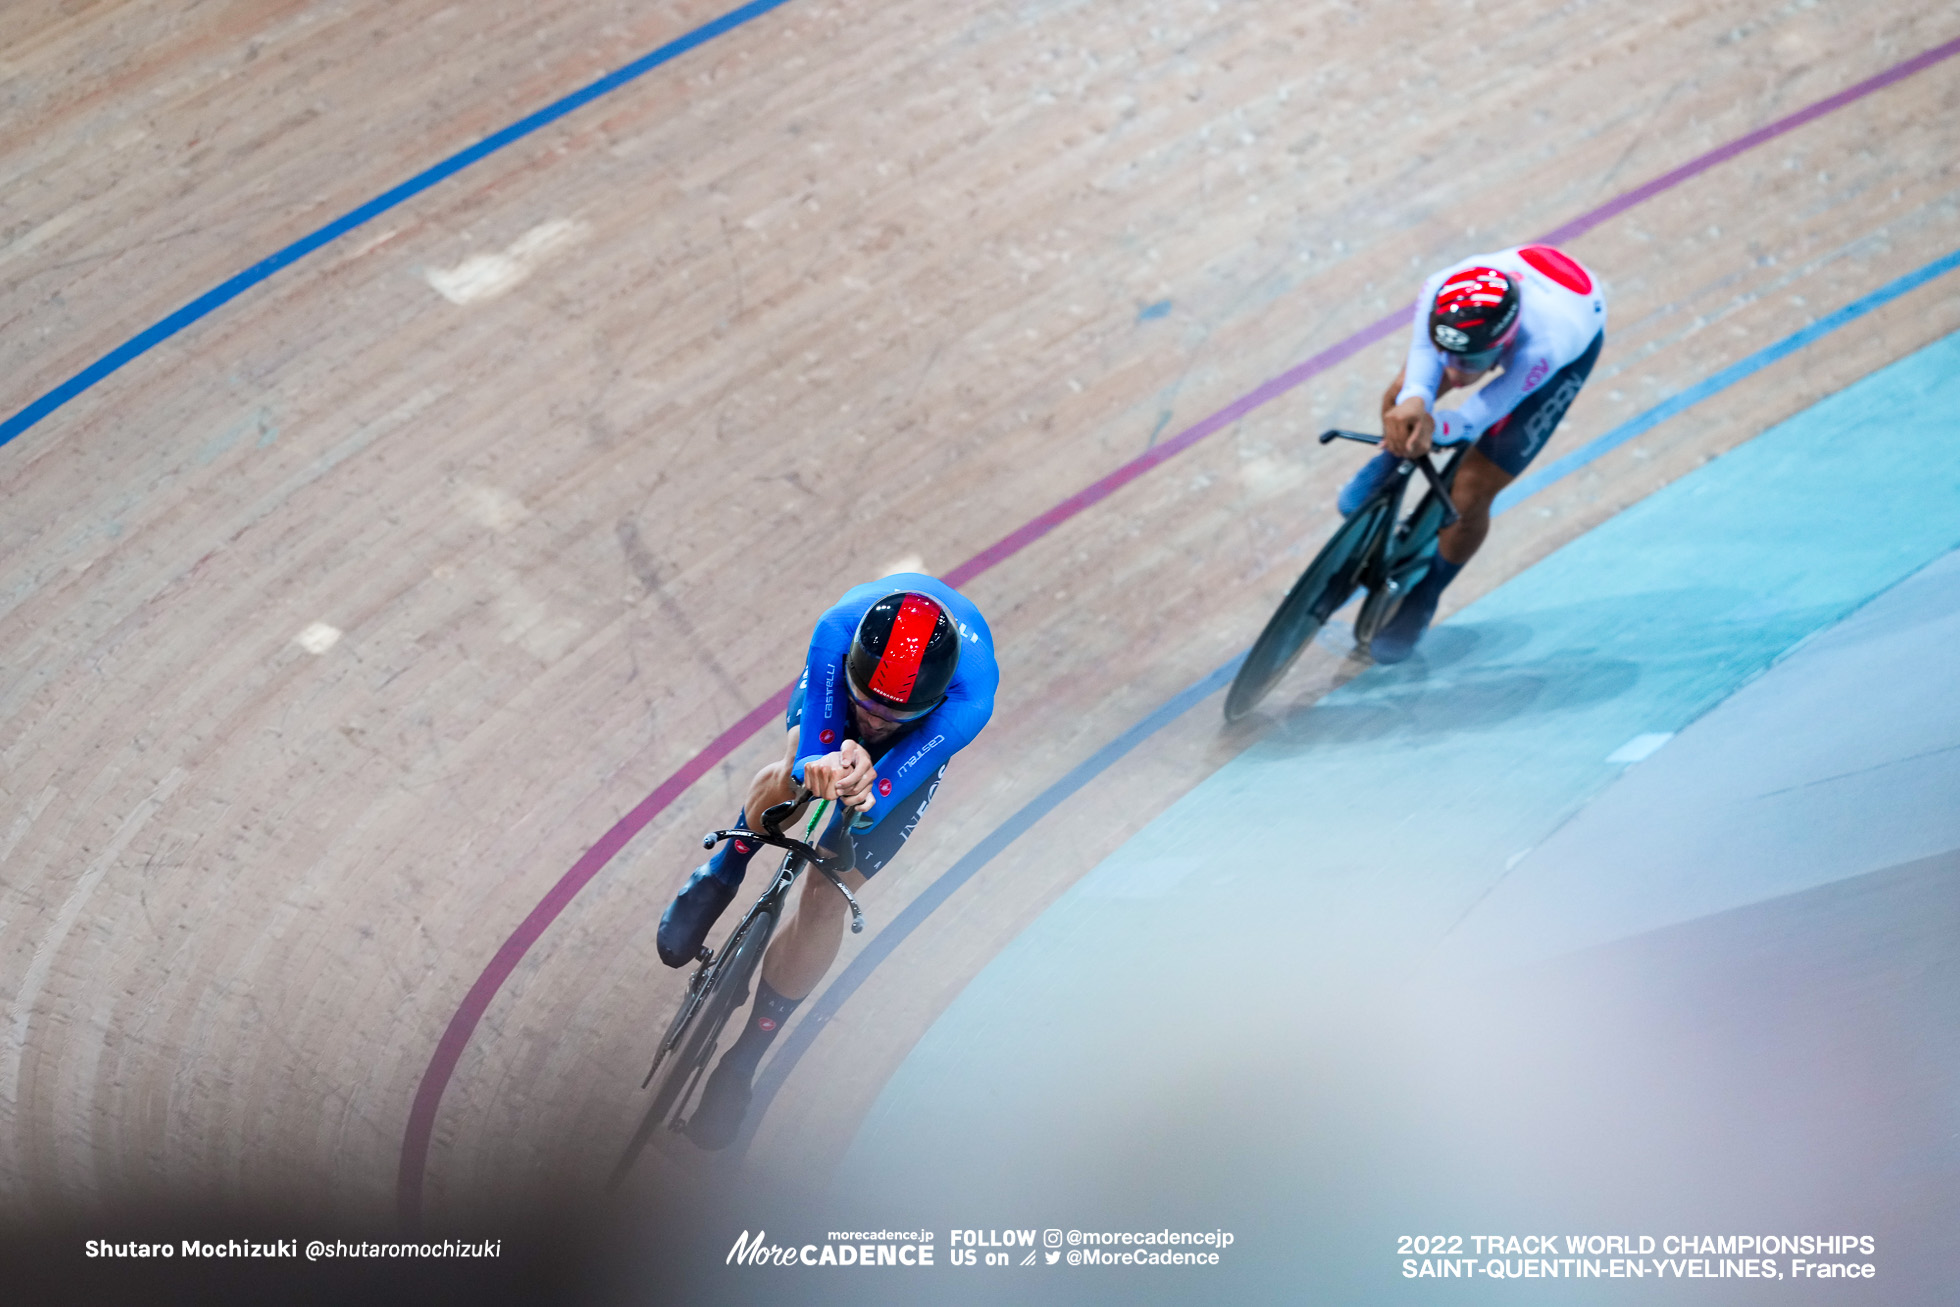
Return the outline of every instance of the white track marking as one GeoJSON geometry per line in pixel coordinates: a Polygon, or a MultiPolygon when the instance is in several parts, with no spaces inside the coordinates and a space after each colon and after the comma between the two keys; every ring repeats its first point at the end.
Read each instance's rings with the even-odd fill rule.
{"type": "Polygon", "coordinates": [[[341,264],[350,263],[362,257],[390,241],[400,234],[400,228],[389,227],[352,246],[340,255],[339,260],[341,264]]]}
{"type": "Polygon", "coordinates": [[[12,1107],[17,1130],[25,1123],[18,1109],[21,1060],[35,1003],[60,950],[82,914],[93,891],[146,822],[160,809],[186,776],[183,768],[173,768],[150,794],[131,811],[95,860],[87,867],[57,913],[53,925],[37,947],[20,988],[13,998],[6,1042],[0,1050],[0,1101],[12,1107]]]}
{"type": "Polygon", "coordinates": [[[453,304],[464,305],[485,301],[504,294],[528,277],[547,256],[572,244],[590,228],[581,221],[560,218],[547,221],[523,234],[502,252],[473,255],[450,269],[426,269],[423,274],[430,285],[453,304]]]}
{"type": "Polygon", "coordinates": [[[4,840],[0,840],[0,865],[5,863],[20,840],[58,792],[56,787],[50,785],[26,808],[12,821],[4,840]]]}
{"type": "Polygon", "coordinates": [[[1628,764],[1637,763],[1649,757],[1674,737],[1672,732],[1639,734],[1621,746],[1606,758],[1606,762],[1628,764]]]}
{"type": "Polygon", "coordinates": [[[329,624],[317,621],[309,625],[294,637],[295,642],[308,652],[317,656],[327,653],[342,637],[343,631],[329,624]]]}
{"type": "MultiPolygon", "coordinates": [[[[19,843],[59,791],[57,787],[50,785],[21,812],[15,818],[8,828],[5,838],[0,841],[0,867],[5,864],[19,843]]],[[[10,918],[0,915],[0,935],[4,933],[10,918]]],[[[0,900],[0,906],[4,906],[5,900],[0,900]]]]}
{"type": "Polygon", "coordinates": [[[916,573],[927,574],[923,557],[917,554],[911,554],[889,564],[879,573],[880,579],[901,573],[916,573]]]}
{"type": "Polygon", "coordinates": [[[474,520],[500,534],[507,531],[530,516],[530,511],[518,497],[499,487],[483,485],[469,485],[462,489],[459,496],[462,507],[474,520]]]}
{"type": "Polygon", "coordinates": [[[0,263],[31,252],[48,240],[62,232],[86,215],[86,207],[78,204],[67,208],[11,242],[0,250],[0,263]]]}
{"type": "Polygon", "coordinates": [[[552,663],[563,657],[585,633],[584,623],[569,615],[554,612],[548,601],[526,587],[516,573],[502,572],[493,582],[496,612],[503,625],[500,638],[505,644],[518,644],[544,663],[552,663]]]}

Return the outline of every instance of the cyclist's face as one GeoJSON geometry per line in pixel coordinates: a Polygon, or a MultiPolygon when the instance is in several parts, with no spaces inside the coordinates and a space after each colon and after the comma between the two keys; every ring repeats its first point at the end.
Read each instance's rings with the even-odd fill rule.
{"type": "Polygon", "coordinates": [[[855,685],[847,680],[847,698],[854,727],[862,739],[873,741],[881,740],[890,736],[923,713],[916,713],[901,718],[883,705],[859,694],[855,685]]]}
{"type": "Polygon", "coordinates": [[[1490,370],[1490,364],[1486,363],[1481,366],[1471,367],[1453,360],[1445,365],[1445,379],[1449,388],[1461,388],[1474,384],[1490,370]]]}
{"type": "Polygon", "coordinates": [[[850,712],[854,734],[862,741],[875,742],[885,739],[899,730],[902,724],[879,717],[866,710],[854,698],[850,703],[850,712]]]}

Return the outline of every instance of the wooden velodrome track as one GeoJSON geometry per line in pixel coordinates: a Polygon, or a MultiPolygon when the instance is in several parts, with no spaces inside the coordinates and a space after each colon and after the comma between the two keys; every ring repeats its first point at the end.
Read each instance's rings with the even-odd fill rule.
{"type": "MultiPolygon", "coordinates": [[[[709,40],[395,206],[207,313],[0,447],[0,1119],[0,1213],[90,1204],[126,1193],[309,1194],[348,1212],[392,1208],[402,1187],[429,1213],[463,1213],[490,1195],[599,1183],[640,1120],[639,1074],[679,983],[653,956],[656,916],[779,735],[754,731],[670,801],[551,918],[470,1027],[451,1024],[498,951],[595,841],[791,679],[816,614],[847,586],[908,561],[943,575],[1117,469],[1404,304],[1428,267],[1552,231],[1685,163],[1960,37],[1953,4],[1295,5],[1158,0],[967,6],[791,0],[709,40]]],[[[0,417],[9,416],[233,275],[486,135],[721,15],[722,4],[227,0],[193,6],[19,0],[0,10],[0,417]]],[[[1333,519],[1332,496],[1358,456],[1310,441],[1324,424],[1369,425],[1401,334],[1359,349],[1013,550],[964,585],[995,629],[1005,679],[992,727],[957,763],[912,848],[864,897],[874,934],[969,848],[1071,768],[1244,645],[1333,519]]],[[[1933,61],[1609,216],[1567,242],[1611,287],[1605,356],[1548,458],[1960,244],[1960,59],[1933,61]]],[[[740,1166],[820,1176],[892,1069],[966,980],[1103,853],[1243,744],[1206,704],[1095,782],[979,873],[894,952],[802,1058],[740,1166]]],[[[1459,606],[1671,478],[1960,323],[1960,298],[1935,282],[1607,456],[1505,518],[1449,599],[1459,606]]],[[[663,1139],[640,1163],[652,1183],[700,1163],[663,1139]]],[[[1317,651],[1280,697],[1309,698],[1340,672],[1317,651]]]]}

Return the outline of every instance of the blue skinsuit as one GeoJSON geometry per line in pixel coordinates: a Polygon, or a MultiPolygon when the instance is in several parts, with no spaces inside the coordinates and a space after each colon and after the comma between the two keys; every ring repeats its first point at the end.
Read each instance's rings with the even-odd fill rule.
{"type": "Polygon", "coordinates": [[[861,741],[879,764],[872,807],[851,823],[862,860],[874,848],[886,855],[871,859],[880,866],[902,841],[868,840],[868,834],[892,814],[910,814],[914,823],[931,791],[912,802],[921,786],[937,781],[950,757],[975,739],[991,717],[999,678],[991,632],[977,608],[956,590],[934,577],[902,572],[851,589],[820,617],[810,642],[804,674],[790,705],[785,726],[802,726],[792,775],[801,784],[807,763],[834,753],[843,740],[852,738],[845,662],[860,619],[878,600],[897,591],[915,591],[937,599],[958,626],[962,639],[959,663],[944,700],[928,714],[874,745],[861,741]]]}

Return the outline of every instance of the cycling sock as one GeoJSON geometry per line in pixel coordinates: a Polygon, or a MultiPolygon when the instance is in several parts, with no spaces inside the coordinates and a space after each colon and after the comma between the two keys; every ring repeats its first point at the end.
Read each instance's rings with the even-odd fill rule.
{"type": "MultiPolygon", "coordinates": [[[[728,839],[720,844],[708,861],[709,874],[733,890],[739,887],[745,875],[749,861],[761,846],[752,840],[728,839]]],[[[745,813],[738,813],[737,826],[748,828],[745,813]]]]}
{"type": "Polygon", "coordinates": [[[1430,569],[1411,596],[1417,593],[1425,593],[1429,597],[1437,597],[1455,578],[1461,570],[1462,564],[1450,562],[1439,554],[1432,561],[1430,569]]]}
{"type": "Polygon", "coordinates": [[[740,1037],[723,1059],[722,1066],[739,1072],[745,1080],[752,1077],[761,1059],[782,1025],[803,1000],[785,997],[776,991],[764,980],[758,977],[755,983],[756,995],[749,1018],[740,1037]]]}

